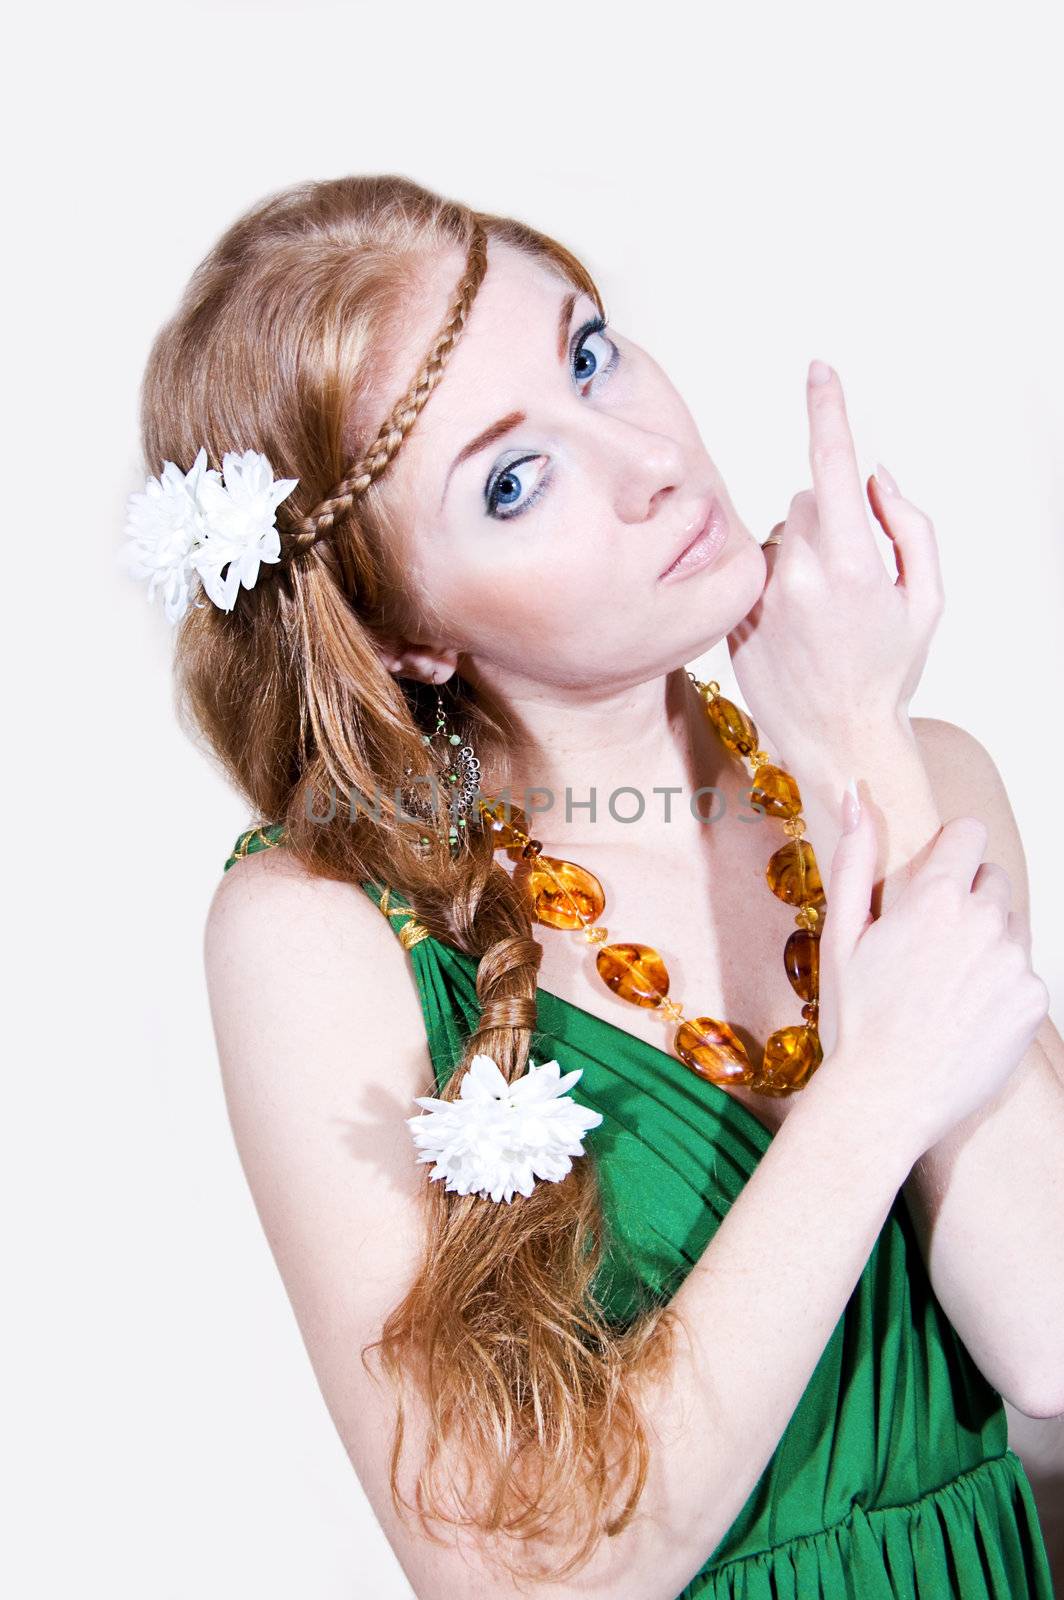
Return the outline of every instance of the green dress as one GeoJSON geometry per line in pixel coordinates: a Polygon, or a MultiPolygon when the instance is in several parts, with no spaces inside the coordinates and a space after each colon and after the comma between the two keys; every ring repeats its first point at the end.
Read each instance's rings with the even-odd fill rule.
{"type": "MultiPolygon", "coordinates": [[[[1020,1459],[1007,1446],[1007,1420],[1001,1398],[976,1367],[933,1294],[903,1197],[899,1191],[852,1295],[772,1456],[739,1514],[677,1600],[1024,1600],[1054,1600],[1050,1568],[1031,1487],[1020,1459]]],[[[558,1060],[563,1072],[582,1068],[576,1098],[601,1112],[604,1120],[584,1138],[597,1160],[608,1236],[596,1291],[611,1318],[629,1318],[641,1304],[668,1299],[698,1259],[774,1137],[741,1102],[693,1073],[669,1053],[540,988],[532,1061],[558,1060]]],[[[475,959],[427,935],[409,944],[438,1090],[443,1088],[479,1015],[475,959]]],[[[280,840],[278,826],[242,834],[226,864],[280,840]]],[[[393,892],[385,908],[396,933],[412,913],[393,892]]],[[[384,886],[361,885],[379,906],[384,886]]]]}

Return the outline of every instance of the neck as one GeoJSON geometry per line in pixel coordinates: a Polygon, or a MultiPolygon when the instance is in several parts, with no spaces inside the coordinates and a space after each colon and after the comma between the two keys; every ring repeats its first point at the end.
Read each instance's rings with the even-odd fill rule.
{"type": "Polygon", "coordinates": [[[661,678],[580,701],[559,698],[550,687],[507,698],[507,714],[516,733],[508,785],[484,768],[480,785],[485,796],[506,795],[526,813],[529,831],[550,853],[635,845],[659,856],[684,856],[707,843],[708,821],[732,806],[742,776],[706,718],[701,701],[684,668],[678,668],[661,678]],[[702,794],[691,806],[696,790],[714,786],[721,792],[702,794]]]}

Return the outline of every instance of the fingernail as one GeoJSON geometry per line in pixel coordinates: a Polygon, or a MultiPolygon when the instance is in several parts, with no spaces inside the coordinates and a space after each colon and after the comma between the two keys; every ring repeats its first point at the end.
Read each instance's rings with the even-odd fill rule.
{"type": "Polygon", "coordinates": [[[900,493],[897,483],[889,472],[881,463],[877,462],[874,475],[878,484],[882,486],[885,493],[896,495],[900,493]]]}
{"type": "Polygon", "coordinates": [[[843,795],[842,802],[842,811],[843,831],[848,833],[856,829],[860,820],[861,804],[854,778],[850,777],[843,795]]]}
{"type": "Polygon", "coordinates": [[[827,383],[833,375],[831,367],[822,361],[815,359],[809,364],[808,379],[811,384],[817,385],[827,383]]]}

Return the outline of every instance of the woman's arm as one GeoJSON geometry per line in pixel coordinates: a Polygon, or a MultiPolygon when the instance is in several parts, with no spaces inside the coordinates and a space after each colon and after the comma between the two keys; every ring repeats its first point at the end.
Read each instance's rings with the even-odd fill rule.
{"type": "MultiPolygon", "coordinates": [[[[415,1095],[432,1089],[423,1020],[409,961],[370,899],[358,888],[305,877],[278,848],[238,862],[221,881],[208,917],[205,952],[211,1005],[229,1113],[242,1164],[328,1408],[376,1515],[421,1600],[472,1600],[521,1592],[498,1574],[486,1546],[465,1535],[441,1549],[401,1524],[392,1507],[388,1478],[393,1419],[390,1391],[373,1383],[359,1356],[409,1282],[421,1248],[419,1195],[426,1179],[405,1123],[415,1095]]],[[[601,1545],[589,1566],[559,1585],[536,1586],[544,1600],[674,1600],[730,1527],[775,1449],[855,1286],[914,1155],[901,1132],[854,1135],[861,1123],[813,1080],[786,1119],[704,1253],[671,1301],[683,1320],[676,1361],[667,1376],[641,1394],[652,1435],[651,1472],[633,1524],[601,1545]]],[[[416,1397],[410,1396],[401,1487],[409,1496],[424,1434],[416,1397]]]]}
{"type": "MultiPolygon", "coordinates": [[[[1048,1016],[1000,1096],[956,1126],[916,1162],[903,1190],[935,1293],[984,1375],[1019,1411],[1036,1418],[1064,1413],[1064,1070],[1049,1058],[1064,1059],[1059,1035],[1048,1016]]],[[[838,834],[837,797],[851,772],[876,821],[880,848],[876,873],[883,886],[877,911],[881,914],[900,893],[944,821],[960,815],[979,817],[988,829],[984,859],[1005,868],[1011,880],[1014,936],[1030,951],[1027,872],[1022,843],[1001,777],[990,755],[974,737],[948,721],[905,718],[895,727],[865,727],[848,755],[849,773],[812,762],[792,768],[803,792],[811,842],[819,864],[829,863],[838,834]]]]}
{"type": "MultiPolygon", "coordinates": [[[[1064,1058],[1059,1034],[1048,1016],[1000,1098],[963,1123],[917,1162],[904,1190],[926,1259],[934,1265],[936,1292],[983,1371],[1016,1408],[1035,1418],[1064,1413],[1064,1078],[1050,1057],[1064,1058]]],[[[973,735],[946,720],[914,719],[914,730],[942,820],[963,814],[981,817],[988,830],[985,858],[1009,874],[1014,933],[1031,951],[1028,875],[1023,846],[1002,777],[989,753],[973,735]]]]}

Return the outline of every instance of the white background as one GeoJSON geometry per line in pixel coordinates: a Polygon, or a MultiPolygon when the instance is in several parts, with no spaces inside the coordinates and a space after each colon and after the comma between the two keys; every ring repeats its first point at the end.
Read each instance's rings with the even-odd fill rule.
{"type": "MultiPolygon", "coordinates": [[[[150,1600],[335,1600],[410,1594],[326,1414],[236,1160],[222,1100],[201,970],[202,921],[245,810],[172,718],[168,626],[114,566],[127,494],[138,487],[137,390],[148,347],[194,266],[226,225],[256,199],[297,179],[396,171],[483,208],[524,217],[575,248],[598,279],[615,325],[654,353],[686,397],[745,522],[762,538],[809,479],[804,403],[805,365],[819,355],[841,372],[863,474],[880,458],[936,523],[949,601],[913,713],[955,720],[981,738],[1004,774],[1030,862],[1035,961],[1064,1026],[1064,953],[1059,856],[1064,480],[1061,440],[1060,61],[1045,6],[777,5],[430,5],[100,4],[37,7],[7,31],[6,128],[5,640],[10,724],[6,833],[9,1090],[5,1097],[9,1293],[7,1550],[12,1595],[150,1600]]],[[[1026,1448],[1064,1472],[1058,1424],[1030,1425],[1026,1448]]],[[[725,647],[696,665],[731,683],[725,647]]]]}

